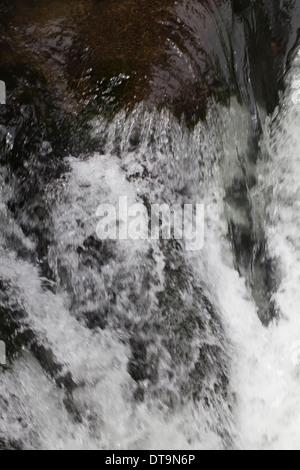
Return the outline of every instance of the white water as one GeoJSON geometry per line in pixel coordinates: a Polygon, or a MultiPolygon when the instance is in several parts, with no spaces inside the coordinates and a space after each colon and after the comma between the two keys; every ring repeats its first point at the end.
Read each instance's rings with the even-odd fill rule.
{"type": "Polygon", "coordinates": [[[236,412],[238,427],[238,435],[237,446],[244,449],[299,449],[300,399],[299,395],[300,375],[300,309],[299,284],[300,276],[299,253],[300,244],[299,233],[299,207],[300,185],[299,181],[300,161],[300,140],[299,135],[300,113],[299,88],[300,68],[300,56],[298,52],[293,66],[286,79],[286,90],[279,106],[272,117],[267,119],[261,144],[261,154],[257,168],[258,186],[253,188],[251,196],[256,212],[257,226],[263,225],[266,236],[268,252],[276,261],[278,273],[279,287],[273,298],[280,315],[278,322],[274,322],[267,328],[262,327],[256,318],[253,306],[250,302],[243,302],[240,295],[232,293],[233,273],[224,273],[222,280],[229,280],[221,292],[222,303],[226,306],[226,300],[233,302],[233,308],[228,309],[226,316],[234,348],[237,353],[233,376],[234,389],[238,391],[238,406],[236,412]]]}
{"type": "MultiPolygon", "coordinates": [[[[19,259],[11,248],[9,241],[13,233],[28,252],[35,252],[35,245],[11,219],[5,205],[14,190],[13,182],[7,185],[4,173],[1,177],[0,215],[2,223],[0,278],[10,282],[10,305],[22,308],[27,314],[25,322],[35,333],[38,342],[51,350],[56,363],[62,365],[60,376],[71,373],[76,386],[71,397],[50,378],[31,352],[25,351],[0,378],[0,438],[20,442],[24,448],[61,449],[71,448],[172,449],[299,449],[300,399],[300,291],[299,184],[300,164],[299,107],[297,103],[300,75],[299,53],[287,79],[287,87],[278,110],[266,123],[256,170],[244,161],[248,173],[256,173],[259,183],[248,192],[254,205],[257,228],[265,233],[269,255],[276,260],[279,283],[274,299],[281,317],[267,328],[262,325],[247,282],[237,272],[228,236],[227,215],[233,211],[224,201],[228,187],[243,174],[241,159],[246,154],[251,128],[249,113],[233,100],[228,110],[213,105],[206,125],[200,123],[191,134],[166,112],[149,113],[140,106],[128,116],[121,112],[110,126],[101,120],[94,122],[94,133],[107,133],[109,142],[103,155],[97,154],[68,159],[69,170],[60,181],[55,181],[46,188],[44,204],[49,212],[49,247],[48,261],[57,279],[55,294],[45,289],[38,268],[28,261],[19,259]],[[206,242],[201,253],[182,252],[182,246],[173,254],[156,242],[149,243],[118,242],[111,247],[107,263],[98,265],[93,251],[90,256],[84,244],[95,232],[97,223],[96,210],[100,203],[117,203],[119,195],[126,195],[132,203],[145,197],[154,202],[180,203],[197,200],[206,203],[206,242]],[[131,335],[136,335],[147,344],[147,363],[156,379],[144,378],[140,384],[145,396],[141,402],[133,399],[137,386],[128,371],[131,335]],[[186,286],[174,285],[179,294],[165,294],[169,288],[166,267],[169,262],[171,271],[183,267],[186,278],[186,286]],[[197,365],[199,350],[208,351],[209,368],[202,383],[193,372],[197,365]],[[91,312],[106,313],[105,329],[87,327],[83,319],[91,312]],[[216,391],[222,369],[229,379],[228,395],[216,391]],[[217,313],[218,320],[212,320],[209,310],[198,295],[200,289],[217,313]],[[77,422],[64,404],[67,396],[81,417],[81,422],[77,422]],[[130,143],[137,130],[141,137],[135,150],[130,143]],[[195,322],[192,330],[181,331],[190,319],[195,322]],[[202,385],[196,402],[192,397],[202,385]],[[182,303],[173,305],[173,296],[182,303]]],[[[236,211],[233,216],[239,225],[247,225],[247,214],[236,211]]]]}

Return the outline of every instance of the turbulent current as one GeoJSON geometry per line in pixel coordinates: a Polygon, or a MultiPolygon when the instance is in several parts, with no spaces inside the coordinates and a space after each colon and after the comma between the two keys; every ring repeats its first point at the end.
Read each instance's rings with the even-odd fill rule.
{"type": "Polygon", "coordinates": [[[8,363],[0,372],[0,448],[25,449],[298,449],[300,440],[300,233],[300,51],[296,51],[289,67],[278,107],[269,117],[258,105],[256,114],[233,95],[228,106],[210,99],[205,121],[189,127],[166,109],[151,110],[141,102],[128,112],[120,110],[111,121],[101,114],[90,121],[90,137],[100,144],[95,151],[64,157],[45,170],[42,163],[52,152],[51,143],[46,139],[24,164],[29,172],[14,173],[4,159],[16,146],[13,135],[6,127],[3,163],[0,167],[0,322],[8,353],[8,363]],[[99,204],[117,204],[120,196],[127,196],[130,203],[167,204],[203,203],[205,207],[205,244],[201,251],[187,251],[181,240],[99,240],[96,234],[99,204]],[[31,197],[30,190],[20,205],[26,186],[38,188],[38,197],[31,197]]]}

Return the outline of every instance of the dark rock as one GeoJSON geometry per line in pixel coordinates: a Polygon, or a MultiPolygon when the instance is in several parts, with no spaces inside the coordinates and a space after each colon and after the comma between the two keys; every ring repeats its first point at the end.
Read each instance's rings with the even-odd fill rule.
{"type": "Polygon", "coordinates": [[[3,52],[0,62],[0,75],[7,80],[9,102],[34,105],[37,111],[45,115],[56,108],[56,118],[59,123],[58,133],[67,116],[95,112],[100,107],[111,114],[122,106],[132,106],[143,99],[151,106],[167,106],[178,116],[184,114],[189,122],[205,117],[207,99],[212,96],[225,101],[231,92],[251,102],[253,93],[269,110],[276,104],[278,83],[273,77],[280,77],[285,66],[288,54],[295,43],[297,34],[297,22],[290,20],[297,17],[300,7],[287,0],[281,3],[276,2],[245,0],[200,1],[148,0],[83,0],[62,1],[52,0],[45,3],[16,0],[2,7],[0,45],[3,52]],[[248,82],[248,72],[252,78],[253,90],[248,82]],[[48,103],[49,96],[52,104],[48,103]]]}

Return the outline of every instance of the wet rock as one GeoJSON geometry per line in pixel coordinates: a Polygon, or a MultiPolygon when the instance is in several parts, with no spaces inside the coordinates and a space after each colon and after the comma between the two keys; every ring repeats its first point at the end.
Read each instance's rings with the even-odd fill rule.
{"type": "Polygon", "coordinates": [[[0,340],[5,342],[6,348],[7,360],[10,361],[20,354],[24,348],[29,348],[33,340],[34,335],[27,321],[28,317],[25,311],[18,305],[12,301],[13,297],[13,291],[9,281],[0,278],[0,340]]]}
{"type": "Polygon", "coordinates": [[[56,117],[86,113],[85,118],[96,112],[100,107],[110,115],[122,106],[129,107],[142,100],[153,106],[167,106],[179,117],[183,114],[190,123],[205,116],[207,100],[212,96],[220,100],[226,100],[231,92],[250,102],[253,94],[270,110],[277,100],[278,83],[273,77],[280,77],[285,65],[288,54],[295,42],[297,34],[299,7],[287,0],[280,5],[276,2],[257,2],[245,0],[224,1],[166,0],[114,0],[62,1],[52,0],[45,3],[15,0],[1,5],[1,22],[0,45],[3,52],[0,59],[0,75],[7,81],[9,102],[31,104],[45,116],[51,109],[56,108],[56,117]],[[248,77],[252,77],[253,87],[249,84],[248,77]],[[51,105],[47,100],[47,96],[51,98],[51,105]]]}
{"type": "Polygon", "coordinates": [[[1,438],[0,441],[0,450],[3,451],[14,451],[19,450],[17,451],[23,450],[23,448],[22,443],[21,443],[17,441],[7,440],[7,441],[1,438]]]}

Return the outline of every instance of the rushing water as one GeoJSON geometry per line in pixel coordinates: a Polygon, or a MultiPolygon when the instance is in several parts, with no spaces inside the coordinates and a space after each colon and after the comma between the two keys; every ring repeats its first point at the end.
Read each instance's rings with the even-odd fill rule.
{"type": "MultiPolygon", "coordinates": [[[[300,155],[300,49],[292,59],[278,107],[269,117],[252,94],[245,105],[232,94],[229,105],[210,99],[205,122],[201,121],[191,128],[165,108],[154,110],[140,102],[129,112],[119,111],[112,120],[100,113],[91,119],[87,139],[96,142],[92,151],[55,159],[50,141],[26,142],[27,127],[21,128],[21,144],[7,126],[0,126],[3,139],[0,173],[0,314],[1,336],[6,342],[9,362],[0,373],[0,448],[55,449],[299,449],[300,401],[300,320],[299,311],[300,241],[299,237],[300,155]],[[205,203],[205,244],[201,251],[187,251],[181,241],[100,241],[96,235],[98,205],[108,203],[117,204],[120,196],[127,196],[130,202],[181,204],[199,202],[205,203]],[[20,171],[16,147],[23,145],[27,152],[20,171]],[[8,154],[14,163],[7,164],[8,154]]],[[[31,111],[24,107],[20,111],[22,118],[31,111]]]]}

